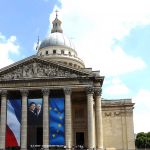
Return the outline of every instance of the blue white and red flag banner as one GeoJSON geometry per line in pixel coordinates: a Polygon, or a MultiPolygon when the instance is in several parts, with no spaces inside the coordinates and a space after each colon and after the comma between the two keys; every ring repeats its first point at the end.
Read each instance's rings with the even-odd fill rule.
{"type": "Polygon", "coordinates": [[[7,118],[6,133],[6,147],[19,147],[20,145],[20,136],[21,120],[21,101],[20,99],[17,99],[13,100],[8,100],[7,103],[7,118]]]}

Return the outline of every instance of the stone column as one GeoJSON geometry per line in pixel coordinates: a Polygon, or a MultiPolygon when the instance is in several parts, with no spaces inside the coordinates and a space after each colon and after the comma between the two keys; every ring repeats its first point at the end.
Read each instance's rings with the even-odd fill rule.
{"type": "Polygon", "coordinates": [[[93,95],[94,91],[92,87],[88,87],[86,90],[87,94],[87,114],[88,128],[88,148],[89,150],[93,150],[95,143],[94,138],[95,140],[94,135],[95,135],[94,130],[94,121],[93,106],[93,95]]]}
{"type": "Polygon", "coordinates": [[[96,144],[97,150],[103,150],[103,130],[102,117],[102,113],[101,98],[101,94],[102,90],[99,86],[99,88],[96,88],[95,91],[95,108],[96,122],[96,144]]]}
{"type": "Polygon", "coordinates": [[[49,89],[45,88],[46,89],[42,89],[43,97],[43,146],[45,150],[49,150],[49,147],[48,149],[49,145],[49,139],[50,141],[49,136],[49,89]]]}
{"type": "Polygon", "coordinates": [[[71,102],[71,92],[72,92],[70,88],[64,88],[65,98],[65,141],[66,147],[67,149],[71,149],[72,147],[72,117],[71,102]]]}
{"type": "Polygon", "coordinates": [[[126,115],[127,111],[126,113],[126,108],[125,106],[123,111],[122,109],[121,121],[122,125],[122,132],[123,144],[123,148],[124,150],[128,149],[127,135],[127,126],[126,117],[127,113],[126,115]]]}
{"type": "Polygon", "coordinates": [[[0,90],[1,98],[1,109],[0,124],[0,150],[6,149],[5,148],[5,142],[6,128],[6,111],[7,97],[7,90],[2,90],[1,92],[0,90]]]}
{"type": "Polygon", "coordinates": [[[27,150],[27,102],[28,90],[24,89],[22,89],[20,90],[22,97],[22,114],[21,114],[22,116],[21,119],[22,117],[21,122],[21,150],[27,150]]]}

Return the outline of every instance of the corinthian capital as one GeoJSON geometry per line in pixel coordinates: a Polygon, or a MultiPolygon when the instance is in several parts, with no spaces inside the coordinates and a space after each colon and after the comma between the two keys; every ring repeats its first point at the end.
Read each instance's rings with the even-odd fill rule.
{"type": "Polygon", "coordinates": [[[65,87],[64,90],[65,95],[70,95],[72,91],[71,88],[67,87],[65,87]]]}
{"type": "Polygon", "coordinates": [[[97,96],[101,96],[102,92],[102,88],[100,86],[99,88],[95,88],[94,91],[95,95],[97,96]]]}
{"type": "Polygon", "coordinates": [[[48,88],[43,88],[42,90],[43,96],[48,96],[50,91],[48,88]]]}
{"type": "Polygon", "coordinates": [[[93,94],[94,92],[94,88],[91,86],[87,87],[86,88],[86,93],[89,94],[93,94]]]}
{"type": "Polygon", "coordinates": [[[28,96],[29,91],[26,89],[20,89],[21,95],[24,96],[28,96]]]}
{"type": "Polygon", "coordinates": [[[0,90],[0,95],[3,96],[7,96],[7,90],[0,90]]]}

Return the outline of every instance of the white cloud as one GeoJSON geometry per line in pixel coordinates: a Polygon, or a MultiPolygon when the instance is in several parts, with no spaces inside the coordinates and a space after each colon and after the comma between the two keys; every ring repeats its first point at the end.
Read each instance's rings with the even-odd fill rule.
{"type": "Polygon", "coordinates": [[[106,88],[104,88],[104,94],[108,96],[118,96],[125,95],[129,94],[130,91],[126,85],[118,78],[114,78],[110,81],[106,81],[106,88]]]}
{"type": "Polygon", "coordinates": [[[14,62],[12,61],[14,60],[10,59],[9,55],[10,53],[19,54],[19,48],[20,48],[16,41],[16,36],[13,35],[8,38],[8,40],[4,35],[3,36],[1,32],[0,34],[0,54],[1,52],[0,57],[0,68],[1,68],[10,64],[14,62]]]}
{"type": "MultiPolygon", "coordinates": [[[[148,6],[150,5],[150,0],[111,0],[113,1],[107,0],[74,0],[70,0],[68,1],[64,0],[60,0],[62,6],[59,13],[60,17],[63,22],[63,28],[65,32],[69,37],[73,37],[80,57],[85,61],[86,67],[91,67],[94,69],[101,69],[102,74],[109,76],[114,76],[142,69],[146,66],[144,62],[140,57],[136,57],[128,55],[121,47],[114,45],[114,40],[121,40],[130,33],[132,29],[138,26],[142,26],[150,24],[150,10],[148,6]]],[[[51,21],[54,19],[55,15],[51,13],[51,21]]],[[[54,10],[58,9],[56,6],[54,10]]]]}
{"type": "Polygon", "coordinates": [[[113,49],[107,48],[107,50],[105,45],[105,49],[98,49],[97,51],[97,45],[92,46],[90,42],[87,37],[87,39],[85,39],[86,43],[86,45],[84,45],[80,51],[83,50],[84,52],[82,54],[87,65],[85,66],[88,66],[93,65],[91,66],[95,69],[101,69],[101,73],[102,75],[111,76],[117,76],[123,74],[124,74],[135,71],[140,70],[146,67],[146,65],[144,61],[139,57],[136,57],[128,55],[121,47],[117,46],[113,49]]]}
{"type": "Polygon", "coordinates": [[[150,118],[149,120],[150,114],[150,90],[141,89],[133,99],[134,104],[135,102],[134,117],[134,123],[135,125],[134,130],[135,128],[135,133],[142,132],[149,132],[150,130],[150,118]],[[141,127],[142,125],[142,129],[141,127]]]}
{"type": "MultiPolygon", "coordinates": [[[[76,49],[78,53],[78,56],[84,60],[86,67],[91,67],[95,70],[100,70],[102,75],[109,77],[114,77],[131,72],[137,71],[147,67],[145,63],[142,58],[138,55],[138,51],[136,57],[130,55],[116,43],[114,41],[120,41],[124,38],[129,35],[134,28],[141,26],[150,25],[150,10],[149,8],[150,4],[150,0],[67,0],[60,0],[62,5],[60,9],[59,17],[62,21],[62,24],[64,32],[68,37],[73,37],[76,45],[76,49]]],[[[149,101],[146,99],[150,97],[149,93],[150,91],[140,91],[134,99],[140,99],[136,101],[134,118],[135,120],[135,132],[140,131],[143,127],[146,132],[149,128],[150,124],[148,121],[150,115],[149,110],[146,110],[149,105],[149,101]],[[138,112],[139,109],[142,112],[138,112]]],[[[107,85],[105,81],[106,90],[104,88],[104,93],[111,94],[114,96],[120,94],[121,96],[125,94],[131,94],[131,89],[128,89],[127,85],[118,79],[112,79],[107,85]]],[[[51,13],[50,17],[51,21],[54,19],[55,15],[51,13]]],[[[57,6],[56,8],[55,6],[54,11],[56,10],[57,6]]]]}

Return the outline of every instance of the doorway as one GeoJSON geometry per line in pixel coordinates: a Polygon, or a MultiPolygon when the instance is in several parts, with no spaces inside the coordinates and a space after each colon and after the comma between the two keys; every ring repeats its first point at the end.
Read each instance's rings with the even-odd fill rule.
{"type": "Polygon", "coordinates": [[[76,132],[76,145],[84,145],[84,132],[76,132]]]}
{"type": "Polygon", "coordinates": [[[36,134],[37,132],[36,138],[37,136],[37,145],[38,145],[42,146],[43,142],[43,128],[41,127],[37,127],[37,131],[36,134]]]}

